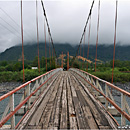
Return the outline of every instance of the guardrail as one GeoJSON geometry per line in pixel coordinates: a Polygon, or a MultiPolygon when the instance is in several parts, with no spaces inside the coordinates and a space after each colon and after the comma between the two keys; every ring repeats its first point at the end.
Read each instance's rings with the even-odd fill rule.
{"type": "Polygon", "coordinates": [[[52,80],[52,76],[54,78],[58,73],[58,72],[62,70],[62,68],[57,68],[35,78],[30,81],[29,81],[22,85],[9,92],[8,93],[1,96],[0,98],[0,102],[4,100],[5,99],[9,98],[9,101],[6,107],[4,112],[3,113],[0,123],[0,129],[10,118],[11,120],[11,129],[14,129],[15,127],[15,115],[23,106],[24,114],[31,108],[34,103],[34,99],[35,101],[38,97],[44,90],[52,80]],[[19,103],[15,108],[14,104],[14,100],[17,100],[14,98],[14,94],[20,90],[23,89],[24,92],[19,103]]]}
{"type": "Polygon", "coordinates": [[[76,75],[78,75],[81,80],[86,82],[86,86],[88,86],[90,91],[90,92],[94,93],[94,94],[99,100],[99,97],[103,96],[104,99],[105,97],[105,107],[107,111],[110,108],[116,108],[116,109],[121,115],[121,124],[122,126],[126,125],[126,118],[130,123],[130,107],[128,103],[129,100],[130,102],[130,93],[108,82],[97,77],[86,72],[82,70],[71,68],[72,69],[68,69],[72,72],[76,73],[76,75]],[[111,89],[116,91],[120,93],[121,96],[120,101],[120,106],[115,100],[113,96],[110,91],[111,89]]]}

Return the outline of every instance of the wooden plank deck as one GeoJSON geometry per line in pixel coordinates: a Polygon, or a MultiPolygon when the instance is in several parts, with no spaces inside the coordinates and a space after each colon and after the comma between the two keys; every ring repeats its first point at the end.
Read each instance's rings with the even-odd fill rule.
{"type": "Polygon", "coordinates": [[[37,102],[39,102],[39,104],[33,106],[27,115],[21,123],[18,128],[19,129],[111,129],[116,128],[116,126],[114,122],[109,116],[110,115],[106,115],[106,111],[98,104],[92,95],[88,91],[86,86],[77,79],[76,75],[73,75],[69,72],[62,71],[56,78],[55,78],[52,84],[53,85],[47,86],[50,88],[47,90],[45,90],[44,95],[38,100],[42,100],[37,102]],[[31,111],[33,110],[34,112],[31,111]]]}

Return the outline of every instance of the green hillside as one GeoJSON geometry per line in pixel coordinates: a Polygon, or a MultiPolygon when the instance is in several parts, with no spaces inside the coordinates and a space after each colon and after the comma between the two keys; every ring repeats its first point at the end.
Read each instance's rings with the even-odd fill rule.
{"type": "MultiPolygon", "coordinates": [[[[14,46],[10,48],[1,53],[0,54],[0,61],[17,61],[21,59],[22,51],[22,47],[20,46],[14,46]]],[[[99,45],[98,48],[98,59],[104,61],[108,61],[112,60],[113,56],[113,45],[105,46],[107,45],[99,45]]],[[[114,58],[121,60],[130,60],[130,46],[116,46],[116,57],[114,58]]],[[[77,46],[72,46],[69,44],[55,44],[55,45],[57,56],[59,56],[62,52],[63,50],[63,53],[67,53],[68,50],[70,54],[72,56],[74,56],[76,52],[77,46]]],[[[37,44],[32,44],[34,45],[24,45],[24,49],[25,59],[28,60],[33,60],[36,55],[37,57],[37,44]]],[[[89,59],[93,61],[94,61],[95,57],[95,53],[96,47],[95,45],[90,45],[89,55],[89,59]]],[[[40,57],[45,56],[45,45],[44,43],[40,43],[39,45],[40,57]]],[[[87,57],[87,46],[85,46],[84,49],[85,53],[85,57],[87,57]]],[[[47,54],[49,57],[49,48],[47,45],[47,54]]],[[[83,49],[82,47],[82,51],[83,53],[83,49]]]]}

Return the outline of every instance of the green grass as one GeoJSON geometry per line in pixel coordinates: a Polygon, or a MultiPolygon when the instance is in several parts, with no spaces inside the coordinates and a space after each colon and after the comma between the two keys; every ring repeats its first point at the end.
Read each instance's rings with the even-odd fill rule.
{"type": "MultiPolygon", "coordinates": [[[[113,82],[122,82],[120,83],[130,82],[130,73],[123,73],[118,71],[114,71],[114,75],[113,82]]],[[[112,72],[110,71],[106,71],[104,72],[89,72],[92,74],[96,76],[109,82],[113,81],[112,80],[112,72]]]]}
{"type": "MultiPolygon", "coordinates": [[[[23,80],[23,72],[22,71],[18,72],[6,71],[2,71],[4,72],[0,72],[0,82],[12,82],[10,81],[22,82],[23,80]]],[[[38,70],[25,69],[24,73],[25,71],[25,81],[28,81],[44,73],[45,73],[45,69],[41,69],[41,73],[39,74],[38,70]]]]}

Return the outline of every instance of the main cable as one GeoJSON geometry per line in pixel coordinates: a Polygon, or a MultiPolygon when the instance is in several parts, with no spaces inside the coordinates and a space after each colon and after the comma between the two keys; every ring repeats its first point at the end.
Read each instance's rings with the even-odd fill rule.
{"type": "MultiPolygon", "coordinates": [[[[84,35],[85,34],[88,22],[92,13],[92,11],[95,0],[93,0],[89,13],[88,17],[86,21],[85,27],[84,27],[82,36],[81,37],[79,45],[77,49],[76,54],[73,58],[72,61],[73,62],[75,61],[75,57],[76,58],[80,48],[84,35]]],[[[72,64],[73,67],[73,63],[72,64]]]]}
{"type": "Polygon", "coordinates": [[[43,11],[45,18],[48,29],[48,32],[50,36],[50,38],[54,52],[56,58],[57,60],[57,57],[55,49],[53,42],[53,41],[50,30],[49,24],[47,18],[46,12],[44,6],[43,1],[41,0],[41,4],[42,4],[43,11]]]}

